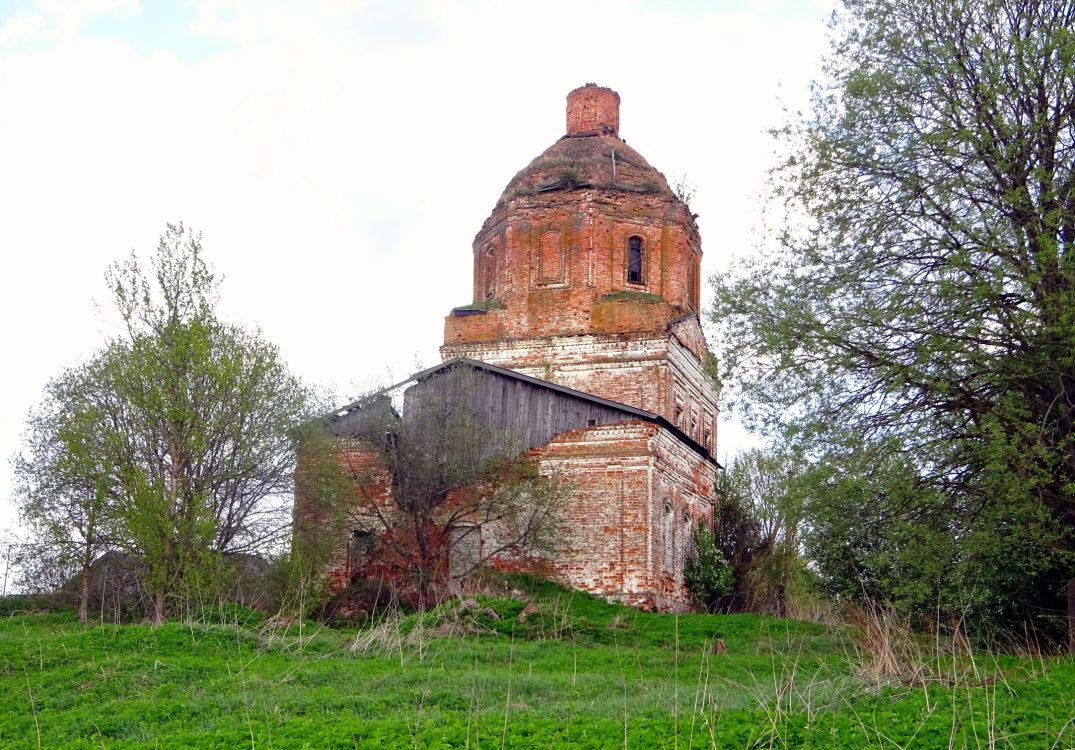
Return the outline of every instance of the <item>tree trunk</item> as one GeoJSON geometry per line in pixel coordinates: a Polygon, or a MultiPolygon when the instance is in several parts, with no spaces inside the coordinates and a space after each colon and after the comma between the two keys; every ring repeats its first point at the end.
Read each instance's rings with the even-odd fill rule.
{"type": "Polygon", "coordinates": [[[88,514],[88,520],[85,533],[85,543],[82,550],[83,554],[79,599],[79,623],[85,625],[88,621],[88,603],[90,590],[92,567],[94,552],[98,541],[95,536],[95,511],[88,514]]]}
{"type": "Polygon", "coordinates": [[[164,611],[165,596],[163,591],[155,591],[152,597],[152,609],[151,620],[152,624],[157,625],[163,624],[165,620],[164,611]]]}
{"type": "Polygon", "coordinates": [[[1075,578],[1071,578],[1067,583],[1066,589],[1067,593],[1067,620],[1069,640],[1069,652],[1075,655],[1075,578]]]}
{"type": "Polygon", "coordinates": [[[91,572],[92,568],[87,556],[83,563],[81,573],[78,616],[80,624],[84,625],[88,623],[88,602],[90,591],[91,572]]]}

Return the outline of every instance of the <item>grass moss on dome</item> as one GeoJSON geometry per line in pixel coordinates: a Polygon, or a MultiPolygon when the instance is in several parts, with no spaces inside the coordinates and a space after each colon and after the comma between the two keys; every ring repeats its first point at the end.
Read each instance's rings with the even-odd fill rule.
{"type": "Polygon", "coordinates": [[[604,295],[600,298],[599,302],[637,301],[650,303],[663,302],[667,303],[666,299],[659,295],[644,291],[628,290],[621,290],[604,295]]]}
{"type": "Polygon", "coordinates": [[[493,310],[501,310],[505,308],[499,299],[492,299],[479,302],[471,303],[466,305],[453,308],[451,312],[454,315],[462,315],[480,313],[484,313],[493,310]]]}

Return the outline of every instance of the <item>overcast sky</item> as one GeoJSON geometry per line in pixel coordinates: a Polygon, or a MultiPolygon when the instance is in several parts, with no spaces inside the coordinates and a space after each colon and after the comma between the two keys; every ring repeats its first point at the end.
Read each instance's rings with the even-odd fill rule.
{"type": "MultiPolygon", "coordinates": [[[[762,182],[775,145],[765,131],[783,120],[782,107],[803,107],[824,45],[828,0],[407,1],[127,0],[0,1],[0,308],[4,338],[0,414],[0,531],[15,523],[9,457],[18,450],[25,416],[49,378],[90,356],[112,332],[102,273],[132,250],[148,255],[168,222],[181,222],[202,232],[206,258],[220,275],[223,316],[262,329],[298,375],[346,397],[436,362],[446,312],[471,300],[471,242],[509,178],[564,133],[565,94],[591,80],[621,94],[621,135],[671,180],[684,174],[695,184],[706,276],[752,248],[762,182]]],[[[746,440],[734,425],[721,428],[719,454],[724,459],[746,440]]]]}

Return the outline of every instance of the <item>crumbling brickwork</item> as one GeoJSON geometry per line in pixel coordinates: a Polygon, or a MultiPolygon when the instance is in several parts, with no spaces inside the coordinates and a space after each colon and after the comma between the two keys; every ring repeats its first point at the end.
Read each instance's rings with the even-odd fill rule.
{"type": "Polygon", "coordinates": [[[563,545],[554,559],[547,561],[547,569],[557,578],[583,590],[637,606],[667,610],[685,610],[690,600],[683,582],[683,564],[694,524],[711,520],[716,465],[688,447],[668,430],[648,422],[626,422],[563,433],[538,452],[544,470],[556,473],[573,485],[573,498],[561,520],[563,545]]]}
{"type": "MultiPolygon", "coordinates": [[[[694,215],[658,171],[619,137],[619,94],[590,83],[568,94],[565,135],[513,177],[477,235],[472,246],[473,291],[471,302],[453,310],[444,321],[443,360],[467,357],[503,381],[503,390],[481,390],[483,415],[519,429],[522,415],[534,429],[516,431],[533,435],[540,424],[549,429],[525,448],[543,472],[570,482],[573,494],[560,520],[560,550],[537,560],[499,554],[491,561],[502,568],[538,570],[581,589],[643,607],[670,610],[687,609],[691,600],[683,581],[683,567],[694,527],[711,520],[715,498],[718,395],[707,365],[709,354],[699,319],[701,243],[694,215]]],[[[460,545],[475,555],[495,544],[496,528],[490,526],[460,545]]],[[[376,502],[390,500],[390,482],[379,485],[376,502]]],[[[432,393],[448,382],[425,372],[432,393]]]]}
{"type": "Polygon", "coordinates": [[[683,562],[693,524],[711,519],[715,488],[718,395],[706,365],[709,351],[698,319],[701,243],[694,215],[658,172],[619,137],[619,95],[607,88],[587,85],[568,94],[566,135],[513,177],[473,242],[473,302],[446,317],[443,358],[470,357],[658,414],[679,428],[707,452],[709,460],[669,432],[651,424],[596,427],[557,436],[541,457],[576,484],[577,499],[563,531],[569,545],[553,565],[559,577],[575,586],[641,605],[680,609],[690,600],[682,582],[683,562]]]}

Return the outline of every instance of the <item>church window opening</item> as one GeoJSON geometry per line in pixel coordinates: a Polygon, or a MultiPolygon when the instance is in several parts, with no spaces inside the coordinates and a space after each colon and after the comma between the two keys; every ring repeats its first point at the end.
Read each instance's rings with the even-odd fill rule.
{"type": "Polygon", "coordinates": [[[538,252],[538,282],[546,284],[564,282],[564,238],[561,232],[554,230],[543,232],[540,238],[538,252]]]}
{"type": "Polygon", "coordinates": [[[684,511],[682,519],[682,526],[683,530],[682,537],[682,559],[685,560],[690,551],[690,547],[692,543],[692,519],[688,512],[684,511]]]}
{"type": "Polygon", "coordinates": [[[663,538],[664,566],[667,571],[672,572],[675,566],[675,531],[674,512],[671,504],[666,504],[664,510],[663,538]]]}
{"type": "Polygon", "coordinates": [[[483,299],[487,301],[495,299],[496,295],[496,268],[497,262],[495,246],[491,245],[484,250],[483,277],[483,299]]]}
{"type": "Polygon", "coordinates": [[[449,568],[449,576],[454,579],[459,579],[473,572],[481,562],[481,552],[482,544],[481,525],[468,525],[453,526],[450,531],[449,568]]]}
{"type": "Polygon", "coordinates": [[[358,577],[372,552],[374,539],[372,534],[367,530],[352,530],[348,546],[348,567],[349,577],[353,580],[358,577]]]}
{"type": "Polygon", "coordinates": [[[628,283],[644,284],[643,267],[643,240],[641,236],[634,235],[628,238],[627,279],[628,283]]]}

